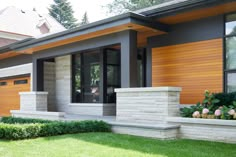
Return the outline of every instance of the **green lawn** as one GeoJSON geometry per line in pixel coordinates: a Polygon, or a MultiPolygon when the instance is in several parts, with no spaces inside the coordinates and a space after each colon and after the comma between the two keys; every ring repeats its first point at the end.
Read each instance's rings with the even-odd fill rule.
{"type": "Polygon", "coordinates": [[[120,135],[109,133],[88,133],[84,134],[80,134],[59,136],[19,141],[0,141],[0,156],[3,157],[226,157],[230,156],[231,157],[236,156],[236,145],[219,143],[208,142],[187,140],[183,140],[163,141],[152,139],[138,137],[125,135],[120,135]]]}

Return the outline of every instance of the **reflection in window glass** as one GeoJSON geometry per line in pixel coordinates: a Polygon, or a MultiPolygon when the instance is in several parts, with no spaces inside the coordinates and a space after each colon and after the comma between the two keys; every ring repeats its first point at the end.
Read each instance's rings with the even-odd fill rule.
{"type": "Polygon", "coordinates": [[[74,93],[75,91],[74,96],[74,101],[76,102],[80,102],[82,101],[81,96],[81,91],[82,93],[81,88],[81,55],[79,54],[80,55],[75,55],[75,65],[74,69],[75,67],[74,82],[74,89],[75,87],[74,91],[75,89],[74,93]]]}
{"type": "Polygon", "coordinates": [[[228,37],[230,38],[226,38],[226,67],[228,70],[232,69],[236,69],[236,37],[228,37]]]}
{"type": "Polygon", "coordinates": [[[227,35],[231,35],[236,34],[236,14],[230,14],[232,15],[228,15],[226,18],[225,33],[227,35]]]}
{"type": "Polygon", "coordinates": [[[236,90],[236,73],[228,73],[227,78],[227,92],[235,92],[236,90]]]}

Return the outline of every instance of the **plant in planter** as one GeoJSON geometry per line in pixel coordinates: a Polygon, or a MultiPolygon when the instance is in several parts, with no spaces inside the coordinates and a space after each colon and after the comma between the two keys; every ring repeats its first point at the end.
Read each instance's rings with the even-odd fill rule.
{"type": "Polygon", "coordinates": [[[197,117],[195,118],[199,117],[200,118],[200,117],[196,111],[200,112],[199,113],[199,115],[200,115],[201,112],[202,114],[203,106],[199,103],[198,102],[195,106],[185,107],[180,109],[180,113],[182,117],[189,117],[189,118],[193,117],[193,113],[194,115],[195,116],[197,117]],[[194,114],[195,111],[197,113],[194,114]]]}
{"type": "Polygon", "coordinates": [[[204,107],[209,109],[209,114],[213,114],[214,111],[216,107],[215,108],[215,104],[219,103],[220,101],[219,99],[215,98],[215,95],[207,90],[206,90],[204,94],[205,97],[202,103],[204,106],[204,107]]]}
{"type": "Polygon", "coordinates": [[[203,118],[207,118],[208,117],[209,109],[208,108],[204,108],[202,112],[201,118],[202,117],[203,118]]]}
{"type": "Polygon", "coordinates": [[[218,119],[231,120],[235,119],[236,121],[236,92],[232,93],[218,93],[216,94],[209,92],[207,89],[204,94],[205,97],[202,103],[198,103],[194,106],[186,107],[180,109],[181,115],[184,117],[198,118],[211,119],[218,119]]]}

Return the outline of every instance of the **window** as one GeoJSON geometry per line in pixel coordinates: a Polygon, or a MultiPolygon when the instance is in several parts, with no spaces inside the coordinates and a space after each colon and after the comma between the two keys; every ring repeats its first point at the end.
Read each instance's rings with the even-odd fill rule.
{"type": "Polygon", "coordinates": [[[94,52],[89,52],[77,54],[73,56],[74,61],[73,70],[73,89],[74,87],[73,96],[73,102],[93,103],[97,103],[100,102],[100,74],[100,55],[99,51],[92,51],[94,52]]]}
{"type": "MultiPolygon", "coordinates": [[[[72,60],[72,103],[116,103],[116,96],[115,89],[121,87],[121,59],[120,46],[116,45],[111,47],[88,51],[84,52],[80,52],[73,55],[72,60]]],[[[145,49],[139,49],[137,59],[138,64],[137,67],[138,74],[137,76],[140,88],[141,87],[145,86],[145,62],[146,56],[145,49]]]]}
{"type": "Polygon", "coordinates": [[[106,81],[105,83],[106,87],[105,92],[106,90],[105,98],[105,102],[109,103],[113,103],[116,102],[116,97],[115,88],[120,88],[121,86],[121,82],[120,78],[121,74],[120,67],[120,50],[114,49],[105,49],[106,63],[105,65],[106,77],[106,81]]]}
{"type": "Polygon", "coordinates": [[[138,77],[138,87],[145,87],[146,85],[146,49],[144,48],[140,48],[142,49],[138,49],[137,64],[137,73],[138,71],[137,75],[138,73],[137,79],[138,77]]]}
{"type": "Polygon", "coordinates": [[[7,84],[7,82],[0,82],[0,86],[6,86],[7,84]]]}
{"type": "Polygon", "coordinates": [[[225,29],[225,61],[224,66],[225,84],[225,88],[227,92],[235,92],[236,90],[236,14],[231,14],[226,16],[225,29]]]}
{"type": "Polygon", "coordinates": [[[15,80],[14,83],[14,85],[25,84],[29,83],[28,82],[28,80],[15,80]]]}

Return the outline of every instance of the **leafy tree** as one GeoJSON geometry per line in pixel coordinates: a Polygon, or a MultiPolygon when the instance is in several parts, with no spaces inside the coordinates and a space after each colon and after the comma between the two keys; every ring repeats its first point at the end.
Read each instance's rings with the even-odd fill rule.
{"type": "Polygon", "coordinates": [[[89,23],[87,12],[85,12],[81,21],[80,25],[85,25],[89,23]]]}
{"type": "Polygon", "coordinates": [[[113,14],[119,14],[129,11],[133,11],[147,7],[159,4],[164,2],[171,1],[169,0],[114,0],[113,2],[105,6],[108,10],[108,13],[113,14]]]}
{"type": "Polygon", "coordinates": [[[73,15],[74,12],[70,3],[66,0],[54,0],[54,4],[51,4],[49,9],[48,7],[49,13],[52,17],[53,17],[66,28],[69,29],[73,28],[78,26],[76,18],[73,15]]]}

